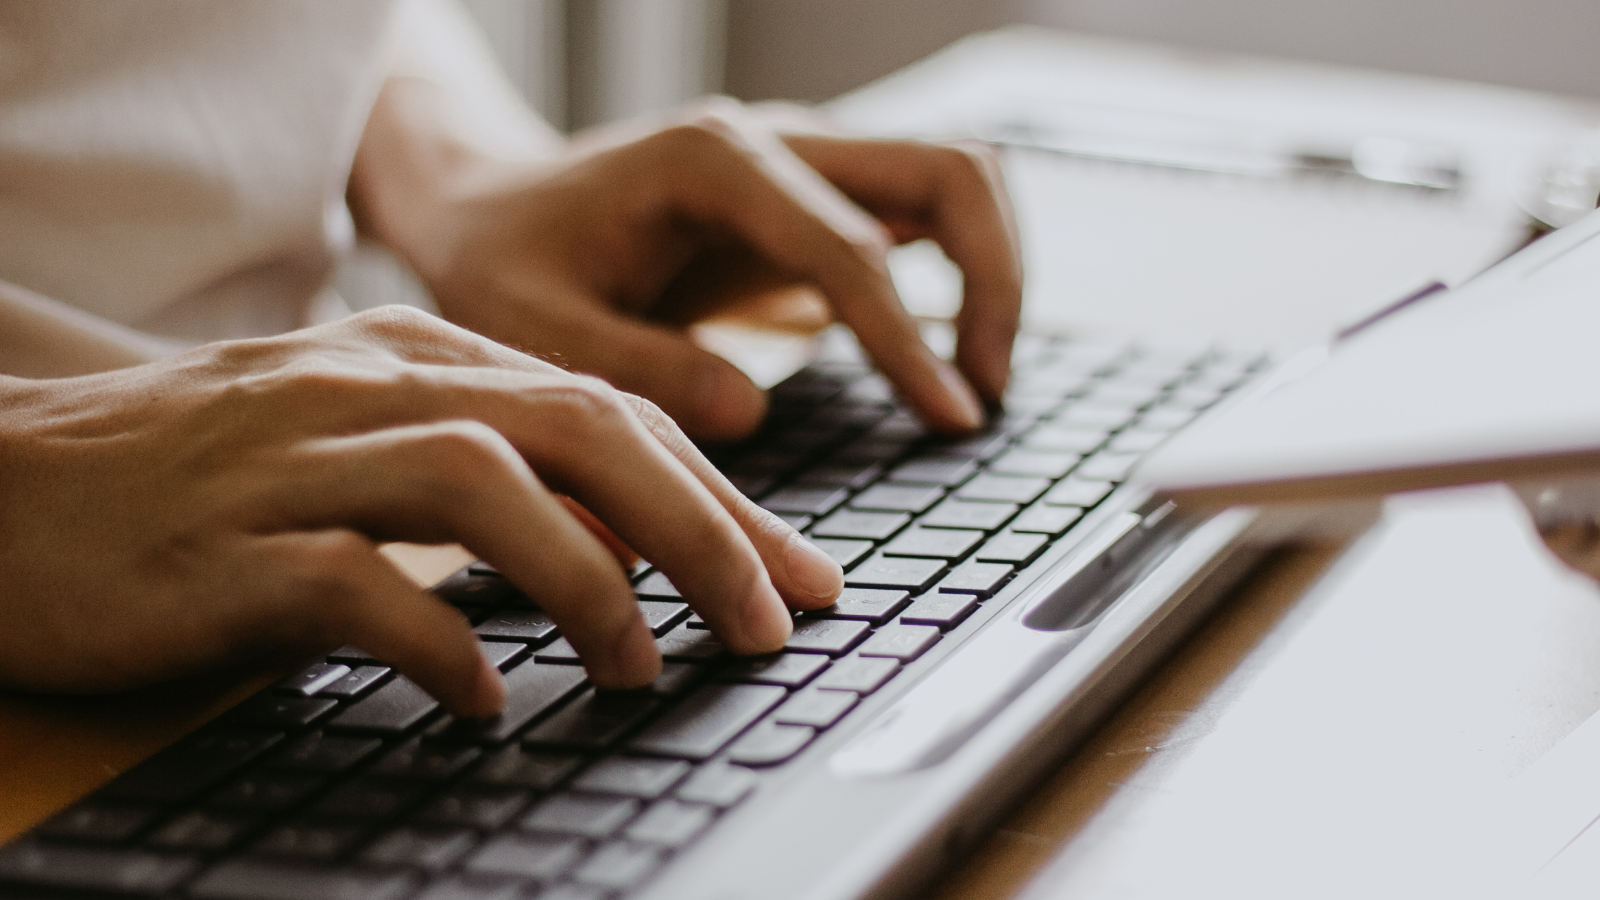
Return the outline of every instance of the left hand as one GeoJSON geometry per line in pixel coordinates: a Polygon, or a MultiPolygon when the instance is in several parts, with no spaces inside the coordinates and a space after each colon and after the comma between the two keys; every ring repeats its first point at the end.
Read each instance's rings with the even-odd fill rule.
{"type": "Polygon", "coordinates": [[[762,392],[732,365],[693,344],[682,328],[767,290],[801,284],[815,286],[913,407],[938,431],[961,432],[982,424],[982,402],[998,403],[1007,382],[1011,347],[1020,311],[1021,269],[1012,217],[995,157],[983,146],[866,139],[778,128],[733,101],[715,101],[656,130],[609,131],[579,138],[554,160],[498,162],[458,147],[449,152],[419,149],[430,125],[426,86],[389,83],[369,123],[350,190],[361,223],[408,260],[431,288],[445,317],[504,343],[595,375],[656,402],[690,433],[719,440],[742,436],[757,427],[766,408],[762,392]],[[889,278],[886,253],[894,244],[927,237],[937,241],[966,274],[954,368],[923,345],[889,278]]]}

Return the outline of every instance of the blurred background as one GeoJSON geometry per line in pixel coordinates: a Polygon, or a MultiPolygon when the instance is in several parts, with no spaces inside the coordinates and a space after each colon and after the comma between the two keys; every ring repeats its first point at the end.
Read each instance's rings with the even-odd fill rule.
{"type": "Polygon", "coordinates": [[[1588,97],[1600,97],[1600,4],[1589,0],[1226,0],[467,0],[518,86],[553,123],[571,129],[677,104],[706,92],[723,92],[745,100],[784,99],[822,101],[881,77],[965,35],[1016,23],[1045,25],[1104,35],[1174,43],[1195,48],[1272,55],[1480,81],[1588,97]]]}

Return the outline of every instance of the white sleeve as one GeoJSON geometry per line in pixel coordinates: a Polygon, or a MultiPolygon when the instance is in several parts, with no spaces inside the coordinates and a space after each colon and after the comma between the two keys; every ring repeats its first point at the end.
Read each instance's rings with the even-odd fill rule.
{"type": "Polygon", "coordinates": [[[467,12],[453,0],[407,0],[398,13],[390,78],[416,78],[438,85],[449,94],[451,119],[447,124],[454,135],[490,156],[508,159],[546,158],[560,148],[565,139],[528,106],[503,73],[487,41],[467,12]]]}

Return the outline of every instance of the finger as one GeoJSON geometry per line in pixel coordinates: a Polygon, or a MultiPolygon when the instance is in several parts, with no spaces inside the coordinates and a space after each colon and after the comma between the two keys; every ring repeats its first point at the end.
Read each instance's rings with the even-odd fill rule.
{"type": "MultiPolygon", "coordinates": [[[[527,517],[499,511],[514,492],[510,483],[490,485],[480,471],[505,482],[513,475],[525,481],[524,500],[559,510],[559,505],[514,454],[520,454],[550,487],[577,500],[627,543],[664,572],[730,648],[739,653],[774,652],[785,643],[793,624],[749,540],[699,481],[651,437],[614,389],[596,379],[571,375],[535,376],[502,370],[414,366],[417,414],[439,421],[455,418],[472,420],[416,427],[442,449],[436,458],[422,453],[410,468],[398,459],[383,476],[392,480],[414,471],[423,484],[395,496],[407,498],[428,492],[457,499],[437,512],[453,516],[451,540],[460,540],[540,600],[552,616],[621,640],[623,609],[628,623],[643,624],[626,581],[599,543],[568,515],[542,512],[576,533],[567,546],[587,545],[602,560],[617,591],[579,613],[592,594],[582,578],[541,595],[535,579],[539,570],[568,568],[558,556],[511,568],[500,561],[538,531],[535,523],[513,528],[527,517]],[[476,506],[490,510],[466,520],[458,511],[476,506]]],[[[629,670],[643,650],[610,647],[581,633],[567,635],[590,666],[598,681],[607,677],[606,664],[629,670]]]]}
{"type": "Polygon", "coordinates": [[[947,431],[969,430],[981,424],[982,410],[965,379],[923,345],[915,322],[900,302],[888,274],[886,255],[890,242],[880,225],[806,165],[769,132],[743,127],[734,119],[709,115],[690,125],[661,132],[657,140],[668,142],[661,164],[678,176],[667,180],[671,203],[691,220],[724,227],[784,268],[817,283],[876,363],[932,426],[947,431]]]}
{"type": "Polygon", "coordinates": [[[505,686],[497,671],[484,657],[469,622],[459,612],[417,587],[378,554],[375,543],[348,530],[331,530],[314,533],[282,535],[266,538],[270,570],[282,577],[279,608],[289,615],[279,628],[292,632],[321,627],[335,640],[355,644],[391,665],[436,698],[455,715],[478,718],[496,715],[505,701],[505,686]]]}
{"type": "Polygon", "coordinates": [[[576,370],[599,376],[622,391],[649,397],[696,435],[709,440],[729,440],[743,437],[754,431],[766,414],[766,394],[731,363],[695,345],[686,335],[670,329],[615,314],[601,304],[580,298],[577,302],[541,304],[538,320],[527,325],[552,344],[563,348],[563,359],[576,370]]]}
{"type": "Polygon", "coordinates": [[[622,688],[646,685],[659,671],[659,655],[618,561],[540,482],[507,440],[481,421],[445,421],[307,443],[292,462],[294,477],[286,479],[271,499],[276,519],[265,527],[315,527],[327,523],[348,524],[378,538],[434,543],[456,541],[488,561],[552,616],[599,686],[622,688]]]}
{"type": "Polygon", "coordinates": [[[642,558],[624,542],[602,522],[575,500],[558,494],[557,499],[568,512],[606,547],[617,559],[625,569],[635,566],[642,558]]]}
{"type": "Polygon", "coordinates": [[[1010,352],[1020,317],[1022,290],[1020,243],[999,160],[988,147],[973,141],[946,145],[799,133],[784,135],[787,146],[843,192],[878,217],[901,223],[901,238],[932,237],[964,274],[964,302],[956,320],[958,332],[957,364],[988,401],[999,401],[1009,377],[1010,352]]]}
{"type": "Polygon", "coordinates": [[[789,605],[798,609],[813,609],[828,606],[836,600],[843,587],[843,571],[839,564],[775,515],[758,506],[743,495],[699,451],[676,424],[655,405],[642,398],[630,396],[626,398],[644,425],[664,447],[700,480],[750,539],[759,554],[775,588],[789,605]]]}

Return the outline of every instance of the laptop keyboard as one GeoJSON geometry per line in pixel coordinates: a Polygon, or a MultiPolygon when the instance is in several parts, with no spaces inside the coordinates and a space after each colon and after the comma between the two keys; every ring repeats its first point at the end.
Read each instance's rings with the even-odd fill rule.
{"type": "Polygon", "coordinates": [[[1260,359],[1217,352],[1159,352],[1024,336],[1005,413],[982,434],[954,440],[929,435],[880,377],[847,352],[835,352],[773,388],[770,418],[756,438],[706,452],[742,491],[804,533],[845,568],[847,587],[835,606],[799,616],[784,652],[763,658],[732,658],[664,576],[641,563],[633,572],[635,589],[666,663],[649,690],[597,693],[553,622],[489,566],[472,564],[434,589],[468,616],[510,688],[506,711],[493,723],[456,722],[416,686],[358,648],[344,647],[258,694],[0,850],[0,882],[49,896],[57,892],[241,900],[504,900],[511,898],[613,898],[635,890],[807,747],[949,634],[1112,491],[1142,454],[1250,375],[1260,359]]]}

